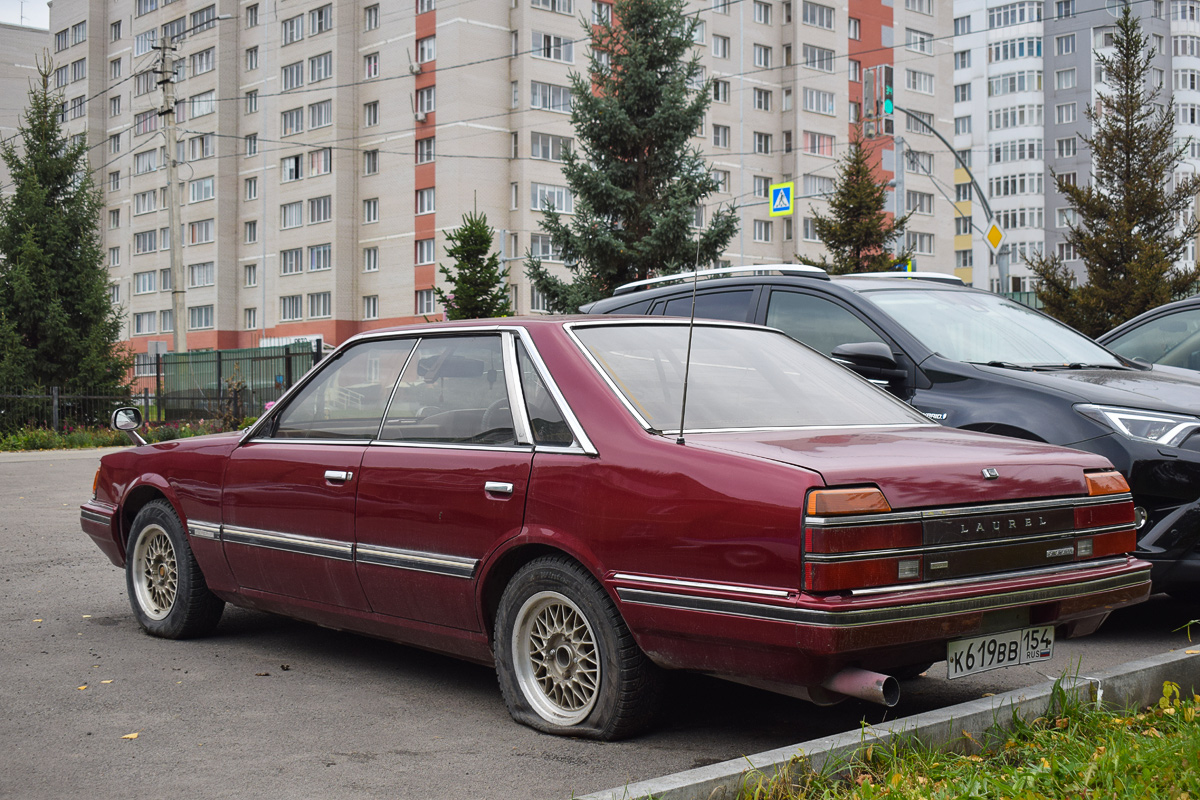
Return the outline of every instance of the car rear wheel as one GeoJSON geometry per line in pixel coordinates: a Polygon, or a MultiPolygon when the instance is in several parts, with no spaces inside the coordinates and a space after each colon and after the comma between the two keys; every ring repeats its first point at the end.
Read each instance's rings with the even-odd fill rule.
{"type": "Polygon", "coordinates": [[[547,557],[533,561],[517,572],[502,595],[495,625],[495,657],[499,684],[512,718],[543,732],[607,740],[628,737],[647,726],[656,712],[661,688],[661,672],[638,647],[614,604],[590,574],[567,557],[547,557]]]}
{"type": "Polygon", "coordinates": [[[144,505],[135,518],[127,549],[126,566],[127,588],[133,610],[140,625],[150,634],[164,638],[181,639],[204,635],[212,631],[222,615],[224,603],[209,590],[184,534],[183,526],[169,503],[163,499],[144,505]]]}

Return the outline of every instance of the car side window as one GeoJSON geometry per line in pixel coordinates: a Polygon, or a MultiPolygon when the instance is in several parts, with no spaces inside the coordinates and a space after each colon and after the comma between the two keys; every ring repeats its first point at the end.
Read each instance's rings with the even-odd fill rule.
{"type": "Polygon", "coordinates": [[[792,337],[827,355],[840,345],[854,342],[887,342],[866,324],[847,309],[829,300],[805,293],[778,290],[771,292],[765,324],[783,331],[792,337]]]}
{"type": "Polygon", "coordinates": [[[342,352],[334,363],[329,364],[294,396],[280,414],[272,437],[278,439],[372,439],[377,435],[384,412],[398,376],[414,346],[414,339],[366,341],[342,352]]]}
{"type": "Polygon", "coordinates": [[[521,383],[535,443],[539,445],[568,446],[574,444],[574,437],[559,408],[551,395],[522,343],[518,342],[517,352],[521,383]]]}
{"type": "MultiPolygon", "coordinates": [[[[695,314],[696,318],[737,321],[742,322],[747,321],[754,290],[745,290],[701,293],[696,295],[695,314]]],[[[692,294],[688,294],[671,299],[655,307],[654,314],[679,317],[690,317],[692,313],[692,294]]]]}
{"type": "Polygon", "coordinates": [[[1107,348],[1129,359],[1140,358],[1148,362],[1200,370],[1200,307],[1163,316],[1147,322],[1109,342],[1107,348]]]}
{"type": "Polygon", "coordinates": [[[453,336],[422,339],[401,376],[387,413],[381,438],[385,440],[436,443],[462,443],[492,445],[514,444],[516,440],[505,376],[501,336],[497,335],[480,336],[453,336]]]}

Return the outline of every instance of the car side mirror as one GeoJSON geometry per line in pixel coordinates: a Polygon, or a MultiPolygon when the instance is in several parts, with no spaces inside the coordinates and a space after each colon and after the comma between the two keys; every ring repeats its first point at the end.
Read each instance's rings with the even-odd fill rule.
{"type": "Polygon", "coordinates": [[[907,371],[899,367],[889,346],[881,342],[854,342],[840,345],[833,350],[831,355],[834,360],[848,367],[861,376],[873,382],[887,384],[907,378],[907,371]]]}
{"type": "Polygon", "coordinates": [[[135,407],[120,407],[113,412],[110,419],[110,427],[115,430],[124,431],[135,445],[143,445],[147,442],[138,432],[143,423],[142,415],[139,409],[135,407]]]}

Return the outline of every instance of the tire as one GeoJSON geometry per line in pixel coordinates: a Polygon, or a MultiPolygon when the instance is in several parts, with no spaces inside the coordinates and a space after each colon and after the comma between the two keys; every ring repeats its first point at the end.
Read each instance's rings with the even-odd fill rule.
{"type": "Polygon", "coordinates": [[[565,556],[549,556],[532,561],[519,570],[504,590],[495,622],[494,645],[498,681],[509,712],[516,721],[543,732],[610,741],[630,736],[644,729],[655,717],[661,694],[662,674],[639,648],[609,596],[583,567],[565,556]]]}
{"type": "Polygon", "coordinates": [[[138,622],[147,633],[163,638],[182,639],[206,635],[216,627],[225,604],[209,590],[185,536],[183,526],[171,505],[166,500],[156,500],[143,507],[136,516],[127,545],[126,564],[126,582],[131,605],[138,622]]]}

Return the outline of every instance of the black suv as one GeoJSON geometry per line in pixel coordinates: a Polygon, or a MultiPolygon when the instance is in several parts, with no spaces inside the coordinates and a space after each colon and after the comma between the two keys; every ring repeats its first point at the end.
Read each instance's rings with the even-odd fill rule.
{"type": "Polygon", "coordinates": [[[817,268],[788,265],[701,271],[699,281],[689,274],[642,282],[618,289],[614,296],[581,308],[584,313],[689,316],[695,291],[696,317],[744,321],[775,327],[892,391],[932,419],[951,426],[1075,447],[1104,455],[1128,478],[1139,513],[1139,555],[1154,563],[1155,590],[1200,600],[1200,378],[1170,373],[1113,354],[1088,338],[1041,313],[997,295],[948,282],[877,275],[830,277],[817,268]],[[720,277],[750,270],[752,275],[720,277]]]}

